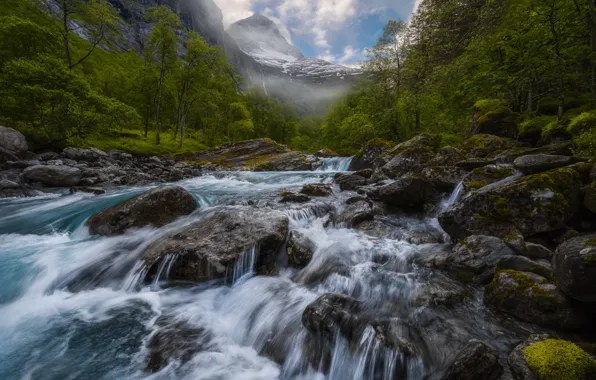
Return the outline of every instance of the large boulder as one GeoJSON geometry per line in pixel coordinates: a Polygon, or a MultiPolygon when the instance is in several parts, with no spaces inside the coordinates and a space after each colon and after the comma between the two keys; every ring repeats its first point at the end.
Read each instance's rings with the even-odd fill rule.
{"type": "Polygon", "coordinates": [[[91,234],[110,236],[121,234],[132,228],[141,228],[146,226],[161,227],[173,222],[177,218],[189,214],[197,209],[197,203],[190,193],[178,186],[167,186],[148,191],[93,215],[86,223],[91,234]]]}
{"type": "Polygon", "coordinates": [[[422,170],[419,176],[424,179],[434,184],[434,187],[440,191],[449,192],[453,191],[467,174],[467,171],[461,168],[453,166],[429,166],[422,170]]]}
{"type": "Polygon", "coordinates": [[[525,174],[534,174],[571,165],[578,160],[574,157],[561,155],[541,154],[533,154],[519,157],[515,159],[513,164],[515,168],[525,174]]]}
{"type": "Polygon", "coordinates": [[[396,207],[417,208],[422,208],[425,204],[435,202],[437,199],[438,194],[434,185],[431,181],[417,177],[405,177],[397,180],[387,185],[373,188],[367,194],[370,199],[380,201],[396,207]]]}
{"type": "Polygon", "coordinates": [[[82,161],[93,162],[97,161],[101,158],[109,158],[108,154],[103,151],[96,148],[85,149],[70,147],[64,149],[62,154],[66,157],[73,160],[78,161],[82,161]]]}
{"type": "Polygon", "coordinates": [[[357,226],[363,222],[373,220],[374,218],[374,211],[372,202],[366,198],[357,196],[347,200],[345,204],[334,217],[333,220],[336,225],[343,225],[350,228],[357,226]]]}
{"type": "Polygon", "coordinates": [[[365,177],[354,173],[354,174],[339,175],[335,180],[335,183],[337,183],[342,191],[351,191],[356,190],[362,186],[366,185],[367,181],[365,177]]]}
{"type": "Polygon", "coordinates": [[[584,188],[585,193],[584,200],[583,204],[586,209],[595,214],[596,214],[596,182],[594,182],[584,188]]]}
{"type": "Polygon", "coordinates": [[[301,193],[307,195],[317,197],[323,197],[327,196],[332,195],[333,191],[332,186],[328,184],[320,183],[314,183],[312,184],[307,184],[302,187],[301,193]]]}
{"type": "Polygon", "coordinates": [[[140,256],[149,270],[147,280],[151,281],[160,276],[159,269],[166,262],[169,267],[167,280],[177,281],[200,282],[246,274],[234,272],[255,270],[259,273],[268,273],[274,269],[276,259],[281,248],[285,244],[289,225],[289,218],[283,212],[267,209],[258,209],[250,207],[230,207],[232,208],[219,209],[209,213],[199,220],[158,239],[147,246],[140,256]]]}
{"type": "Polygon", "coordinates": [[[499,362],[497,353],[485,344],[477,341],[473,341],[460,353],[449,367],[446,372],[441,378],[441,380],[498,380],[503,372],[503,368],[499,362]]]}
{"type": "Polygon", "coordinates": [[[553,257],[553,267],[554,273],[559,289],[570,297],[583,302],[596,302],[596,234],[591,234],[570,239],[558,246],[553,257]]]}
{"type": "Polygon", "coordinates": [[[520,272],[530,272],[536,274],[545,278],[552,278],[552,266],[547,263],[534,261],[524,256],[516,255],[508,255],[500,258],[500,259],[496,266],[496,271],[503,270],[512,270],[520,272]]]}
{"type": "Polygon", "coordinates": [[[28,182],[37,182],[47,186],[56,187],[67,187],[76,186],[80,183],[81,177],[81,171],[77,168],[61,165],[36,165],[25,168],[22,174],[24,180],[28,182]]]}
{"type": "Polygon", "coordinates": [[[377,159],[391,148],[391,144],[385,140],[379,139],[375,139],[370,141],[363,147],[361,152],[356,155],[350,164],[349,171],[358,171],[364,169],[372,168],[374,164],[377,159]]]}
{"type": "Polygon", "coordinates": [[[455,240],[459,240],[471,235],[488,235],[504,237],[512,233],[520,233],[525,237],[541,233],[556,231],[565,227],[567,223],[576,213],[579,207],[581,183],[579,175],[574,169],[562,168],[516,179],[502,181],[482,188],[461,199],[450,208],[439,215],[439,221],[443,229],[455,240]]]}
{"type": "Polygon", "coordinates": [[[481,103],[474,105],[474,112],[472,120],[470,122],[470,129],[469,134],[470,136],[478,134],[487,134],[515,139],[518,134],[518,129],[517,120],[520,114],[512,112],[506,107],[492,107],[486,108],[481,103]]]}
{"type": "Polygon", "coordinates": [[[495,158],[500,154],[509,150],[520,148],[522,144],[513,139],[487,134],[478,134],[464,141],[459,147],[466,157],[471,158],[495,158]]]}
{"type": "Polygon", "coordinates": [[[417,136],[412,139],[398,145],[388,152],[383,157],[384,164],[381,168],[381,171],[390,178],[395,178],[418,171],[426,164],[435,158],[437,142],[432,136],[426,134],[417,136]]]}
{"type": "Polygon", "coordinates": [[[593,358],[574,343],[545,335],[532,335],[525,341],[519,344],[510,354],[508,362],[515,378],[519,380],[586,380],[596,378],[596,362],[593,358]]]}
{"type": "Polygon", "coordinates": [[[286,249],[289,263],[296,267],[306,267],[310,262],[316,249],[316,245],[306,236],[302,233],[298,231],[292,231],[289,238],[286,249]]]}
{"type": "Polygon", "coordinates": [[[514,254],[510,247],[501,239],[491,236],[469,236],[454,247],[451,253],[447,255],[446,259],[443,265],[448,272],[452,273],[461,281],[485,284],[490,282],[493,277],[495,267],[502,258],[514,254]]]}
{"type": "Polygon", "coordinates": [[[14,129],[2,126],[0,126],[0,161],[17,160],[24,158],[28,150],[28,145],[24,136],[18,131],[14,129]]]}
{"type": "Polygon", "coordinates": [[[574,329],[581,328],[585,321],[585,316],[580,311],[575,309],[570,300],[558,290],[556,286],[545,278],[533,273],[510,270],[500,270],[495,273],[494,278],[490,285],[485,288],[484,302],[489,306],[497,310],[511,315],[519,319],[545,327],[561,329],[574,329]]]}

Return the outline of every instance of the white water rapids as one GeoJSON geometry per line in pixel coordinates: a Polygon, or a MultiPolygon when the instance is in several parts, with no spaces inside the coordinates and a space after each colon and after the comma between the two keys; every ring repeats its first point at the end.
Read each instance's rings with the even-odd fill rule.
{"type": "MultiPolygon", "coordinates": [[[[177,183],[193,194],[202,210],[161,229],[146,228],[115,237],[91,238],[83,222],[92,214],[148,188],[119,188],[100,196],[80,194],[23,199],[0,199],[0,359],[0,379],[211,379],[231,380],[304,379],[395,379],[422,380],[441,373],[453,357],[470,339],[482,339],[504,354],[520,336],[520,326],[495,319],[482,305],[480,290],[467,288],[419,264],[420,258],[448,247],[444,244],[413,244],[404,239],[376,239],[356,230],[324,225],[326,211],[343,207],[344,201],[355,193],[343,193],[299,206],[279,204],[279,192],[300,189],[305,183],[332,182],[335,169],[347,169],[350,160],[335,159],[336,167],[328,165],[318,172],[279,173],[228,173],[201,177],[177,183]],[[283,265],[279,277],[253,276],[254,251],[245,252],[236,266],[232,283],[216,282],[191,286],[171,286],[167,285],[168,259],[153,284],[143,284],[138,257],[144,246],[173,227],[187,224],[206,210],[223,206],[246,205],[284,210],[290,218],[290,230],[299,230],[315,242],[317,248],[311,263],[301,271],[283,265]],[[315,350],[301,321],[303,310],[320,295],[331,292],[346,294],[362,301],[368,310],[395,322],[396,333],[411,350],[386,348],[369,329],[356,344],[338,335],[334,338],[328,360],[311,360],[315,350]],[[147,343],[162,318],[181,322],[205,332],[204,346],[185,363],[174,362],[155,374],[146,373],[147,343]],[[470,295],[456,306],[434,305],[431,298],[459,290],[470,295]]],[[[397,215],[384,216],[405,231],[425,232],[441,242],[442,234],[435,220],[397,215]]]]}

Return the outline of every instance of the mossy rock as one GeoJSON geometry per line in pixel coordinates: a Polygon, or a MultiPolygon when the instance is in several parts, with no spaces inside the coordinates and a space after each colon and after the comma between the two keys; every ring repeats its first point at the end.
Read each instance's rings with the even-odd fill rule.
{"type": "Polygon", "coordinates": [[[474,115],[470,123],[470,128],[469,135],[486,134],[510,138],[517,138],[518,132],[518,127],[517,122],[519,118],[519,114],[511,111],[502,100],[496,99],[485,99],[477,102],[474,106],[474,115]]]}
{"type": "Polygon", "coordinates": [[[509,177],[515,175],[515,170],[510,165],[488,165],[483,167],[472,170],[463,180],[466,191],[476,190],[509,177]]]}
{"type": "Polygon", "coordinates": [[[561,168],[538,174],[515,179],[514,177],[494,185],[485,187],[463,198],[439,216],[439,221],[444,230],[454,239],[459,240],[471,235],[488,235],[504,237],[513,231],[518,231],[525,237],[537,234],[559,230],[565,227],[567,222],[579,211],[581,182],[579,174],[571,168],[561,168]]]}
{"type": "Polygon", "coordinates": [[[568,127],[566,131],[572,135],[576,135],[591,129],[596,129],[596,111],[592,112],[585,112],[571,119],[568,127]]]}
{"type": "Polygon", "coordinates": [[[596,234],[589,234],[580,236],[567,240],[558,247],[553,257],[553,269],[558,286],[564,293],[570,297],[582,302],[596,303],[596,234]]]}
{"type": "Polygon", "coordinates": [[[352,161],[349,168],[350,171],[357,171],[372,168],[376,160],[382,155],[389,151],[393,145],[388,141],[378,138],[369,141],[364,147],[357,152],[352,161]]]}
{"type": "Polygon", "coordinates": [[[547,338],[549,339],[540,340],[527,345],[523,349],[523,356],[530,370],[541,380],[586,380],[596,378],[596,362],[590,355],[575,344],[571,342],[555,338],[547,338]]]}
{"type": "Polygon", "coordinates": [[[387,152],[381,157],[384,161],[381,169],[384,174],[391,178],[396,178],[408,174],[417,173],[424,166],[436,158],[436,151],[438,147],[438,142],[436,138],[427,134],[423,134],[398,145],[391,150],[387,152]]]}
{"type": "Polygon", "coordinates": [[[487,305],[496,310],[513,316],[519,319],[544,327],[563,329],[577,329],[582,327],[585,322],[585,316],[581,311],[577,310],[568,298],[558,290],[555,284],[540,276],[533,273],[510,270],[496,270],[492,283],[485,288],[484,301],[487,305]]]}
{"type": "Polygon", "coordinates": [[[495,157],[502,152],[511,149],[521,147],[521,143],[512,139],[486,134],[477,134],[463,142],[460,146],[461,150],[465,153],[468,158],[491,158],[495,157]]]}

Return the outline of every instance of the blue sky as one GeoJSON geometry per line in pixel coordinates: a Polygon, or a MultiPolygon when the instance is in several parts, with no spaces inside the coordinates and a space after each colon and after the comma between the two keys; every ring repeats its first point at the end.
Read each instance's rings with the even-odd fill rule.
{"type": "Polygon", "coordinates": [[[355,64],[364,59],[365,49],[373,46],[381,34],[384,26],[389,19],[400,19],[407,21],[419,0],[285,0],[214,0],[222,10],[226,27],[233,22],[250,16],[254,13],[261,13],[276,22],[285,37],[308,57],[318,57],[329,61],[348,65],[355,64]]]}

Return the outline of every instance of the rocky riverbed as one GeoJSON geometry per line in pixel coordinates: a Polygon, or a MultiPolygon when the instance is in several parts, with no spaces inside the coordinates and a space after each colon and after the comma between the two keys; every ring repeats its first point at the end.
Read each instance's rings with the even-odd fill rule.
{"type": "Polygon", "coordinates": [[[478,133],[458,147],[438,147],[432,136],[422,135],[392,148],[373,143],[354,158],[323,158],[295,153],[262,139],[182,158],[135,158],[124,153],[74,149],[34,156],[18,145],[19,135],[4,139],[5,162],[1,173],[5,199],[0,199],[0,273],[5,280],[0,296],[0,377],[8,379],[33,378],[156,379],[470,379],[520,380],[531,379],[594,379],[596,374],[593,351],[596,290],[596,209],[593,203],[596,173],[592,159],[574,156],[567,141],[533,148],[506,137],[478,133]]]}

